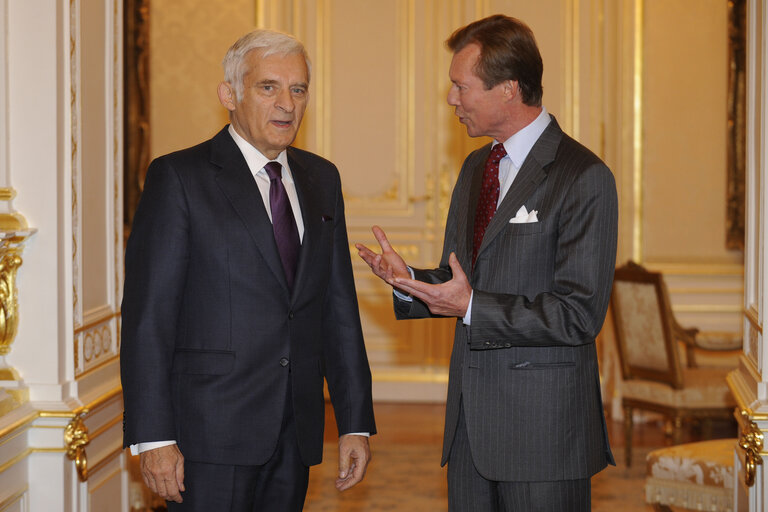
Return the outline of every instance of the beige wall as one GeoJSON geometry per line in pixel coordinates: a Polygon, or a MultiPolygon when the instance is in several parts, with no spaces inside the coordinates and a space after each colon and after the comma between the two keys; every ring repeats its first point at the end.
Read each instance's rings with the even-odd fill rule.
{"type": "MultiPolygon", "coordinates": [[[[215,86],[221,78],[219,62],[230,42],[257,25],[293,32],[307,44],[313,63],[310,106],[296,144],[334,160],[342,173],[351,241],[371,242],[370,225],[382,224],[396,246],[414,266],[433,266],[440,256],[443,224],[453,183],[465,154],[486,141],[469,139],[447,104],[449,54],[442,43],[455,28],[485,15],[502,12],[524,19],[534,30],[544,59],[544,103],[566,131],[604,158],[615,173],[620,197],[620,230],[619,263],[633,257],[667,274],[676,312],[684,324],[701,326],[704,330],[738,332],[742,276],[741,253],[725,250],[726,0],[544,0],[540,1],[448,0],[395,0],[384,2],[352,0],[240,0],[233,2],[195,0],[191,2],[153,2],[151,24],[152,155],[157,155],[194,144],[216,132],[227,120],[215,97],[215,86]]],[[[450,347],[451,321],[395,322],[392,317],[389,291],[356,262],[357,287],[375,381],[394,388],[419,378],[427,393],[441,399],[450,347]]]]}

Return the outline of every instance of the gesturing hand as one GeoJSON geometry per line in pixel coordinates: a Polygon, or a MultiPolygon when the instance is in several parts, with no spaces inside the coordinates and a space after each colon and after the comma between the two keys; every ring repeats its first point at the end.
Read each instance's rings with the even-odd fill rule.
{"type": "Polygon", "coordinates": [[[406,263],[398,253],[393,249],[384,232],[379,226],[373,226],[372,231],[380,246],[382,253],[378,254],[362,244],[356,242],[355,246],[358,250],[359,255],[370,267],[374,274],[394,287],[394,278],[409,278],[410,276],[406,263]]]}
{"type": "Polygon", "coordinates": [[[449,264],[452,271],[452,280],[439,284],[430,284],[413,279],[396,277],[393,282],[395,286],[426,303],[431,313],[438,315],[463,318],[469,306],[472,290],[467,278],[455,254],[451,253],[449,257],[449,264]]]}

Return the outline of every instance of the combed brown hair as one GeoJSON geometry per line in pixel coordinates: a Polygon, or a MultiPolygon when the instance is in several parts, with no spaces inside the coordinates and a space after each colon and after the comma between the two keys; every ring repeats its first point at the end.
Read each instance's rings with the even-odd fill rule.
{"type": "Polygon", "coordinates": [[[523,102],[530,106],[540,106],[543,92],[542,84],[543,64],[533,33],[527,25],[518,19],[498,14],[478,20],[456,30],[445,43],[455,53],[472,43],[479,45],[481,53],[474,71],[488,90],[507,79],[517,81],[521,91],[523,102]]]}

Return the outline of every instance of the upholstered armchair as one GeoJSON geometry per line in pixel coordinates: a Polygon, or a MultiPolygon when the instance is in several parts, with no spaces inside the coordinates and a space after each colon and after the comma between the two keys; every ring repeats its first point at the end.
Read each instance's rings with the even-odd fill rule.
{"type": "Polygon", "coordinates": [[[687,329],[680,326],[673,315],[666,287],[661,274],[649,271],[631,261],[616,270],[611,299],[611,308],[616,341],[622,373],[621,389],[626,443],[625,456],[627,467],[631,465],[632,451],[633,413],[636,408],[662,413],[673,425],[673,444],[679,444],[681,440],[681,429],[684,419],[703,419],[706,427],[713,418],[731,419],[735,403],[726,383],[726,375],[731,369],[696,367],[695,349],[716,350],[734,350],[740,347],[741,341],[727,343],[717,342],[700,343],[697,339],[698,330],[694,328],[687,329]],[[686,368],[681,363],[680,344],[686,348],[686,368]]]}

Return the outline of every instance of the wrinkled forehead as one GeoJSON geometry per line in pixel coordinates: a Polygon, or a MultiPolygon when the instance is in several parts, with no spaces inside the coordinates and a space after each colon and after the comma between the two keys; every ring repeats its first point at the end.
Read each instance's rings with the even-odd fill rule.
{"type": "Polygon", "coordinates": [[[302,53],[298,52],[277,52],[262,48],[257,48],[248,52],[243,61],[243,77],[258,80],[265,78],[276,79],[281,79],[290,83],[303,83],[308,84],[309,79],[307,63],[302,53]]]}

